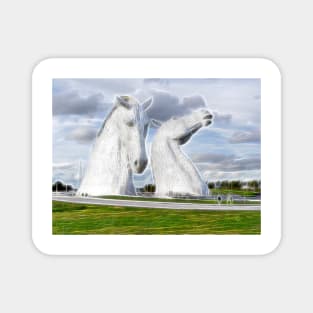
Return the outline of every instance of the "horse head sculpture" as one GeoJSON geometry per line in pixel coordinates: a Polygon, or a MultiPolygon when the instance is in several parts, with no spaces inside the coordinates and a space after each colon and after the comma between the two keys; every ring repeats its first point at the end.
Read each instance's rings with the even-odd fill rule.
{"type": "Polygon", "coordinates": [[[78,195],[106,195],[135,194],[135,189],[133,183],[133,173],[142,173],[146,167],[148,162],[146,151],[145,139],[149,125],[149,120],[145,112],[150,106],[152,102],[152,97],[141,103],[133,96],[117,96],[115,100],[113,108],[103,123],[98,133],[84,178],[78,191],[78,195]]]}
{"type": "Polygon", "coordinates": [[[196,132],[202,128],[211,124],[214,116],[207,110],[203,109],[199,111],[195,111],[185,116],[179,117],[174,117],[162,124],[160,122],[153,120],[153,124],[159,128],[154,138],[152,146],[151,162],[153,175],[156,186],[156,194],[160,196],[183,195],[203,196],[208,195],[208,188],[202,179],[200,174],[193,163],[181,149],[180,146],[186,144],[196,132]]]}
{"type": "Polygon", "coordinates": [[[133,97],[127,96],[117,96],[115,104],[116,110],[114,114],[119,120],[119,122],[115,123],[115,131],[119,133],[120,142],[127,152],[129,164],[135,173],[142,173],[146,167],[148,162],[146,151],[145,140],[149,124],[149,120],[145,112],[150,106],[152,102],[152,97],[140,104],[138,100],[133,97]]]}

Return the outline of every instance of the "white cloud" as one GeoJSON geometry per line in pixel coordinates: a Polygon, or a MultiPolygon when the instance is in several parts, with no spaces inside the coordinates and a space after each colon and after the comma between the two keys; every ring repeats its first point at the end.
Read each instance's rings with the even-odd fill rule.
{"type": "Polygon", "coordinates": [[[73,167],[73,163],[53,163],[53,169],[55,170],[59,170],[59,169],[61,170],[71,168],[73,167]]]}
{"type": "Polygon", "coordinates": [[[153,104],[147,112],[148,116],[153,119],[156,119],[161,121],[165,121],[171,118],[171,117],[184,115],[189,113],[193,110],[206,106],[205,100],[202,96],[198,95],[193,95],[181,97],[172,93],[171,92],[159,89],[137,89],[133,95],[142,101],[148,97],[153,96],[153,104]]]}
{"type": "Polygon", "coordinates": [[[193,162],[200,163],[208,163],[206,162],[214,163],[218,163],[228,161],[232,161],[236,158],[235,157],[234,155],[230,155],[219,153],[212,153],[208,152],[206,153],[202,153],[192,154],[191,157],[193,161],[193,162]]]}
{"type": "Polygon", "coordinates": [[[225,172],[247,171],[252,170],[260,170],[260,156],[251,156],[241,157],[234,155],[215,154],[207,153],[203,153],[192,156],[192,160],[196,163],[201,170],[219,170],[225,172]]]}
{"type": "Polygon", "coordinates": [[[66,135],[66,139],[75,141],[81,144],[88,144],[94,140],[96,136],[97,132],[97,129],[95,128],[83,126],[76,128],[71,131],[66,135]]]}
{"type": "Polygon", "coordinates": [[[247,131],[235,131],[232,136],[229,140],[229,142],[234,144],[243,143],[251,143],[260,142],[260,130],[258,129],[253,129],[255,130],[247,131]]]}
{"type": "Polygon", "coordinates": [[[206,171],[202,173],[202,175],[206,181],[211,182],[225,180],[239,180],[244,181],[259,180],[261,176],[260,170],[254,170],[252,171],[241,171],[233,172],[213,171],[206,171]]]}
{"type": "Polygon", "coordinates": [[[104,110],[105,104],[103,95],[100,93],[96,93],[92,95],[88,96],[81,96],[78,91],[72,90],[66,92],[58,93],[53,96],[53,115],[93,115],[97,112],[104,110]]]}
{"type": "Polygon", "coordinates": [[[224,126],[230,124],[232,120],[232,114],[228,113],[221,112],[217,111],[213,111],[214,121],[215,126],[224,126]]]}

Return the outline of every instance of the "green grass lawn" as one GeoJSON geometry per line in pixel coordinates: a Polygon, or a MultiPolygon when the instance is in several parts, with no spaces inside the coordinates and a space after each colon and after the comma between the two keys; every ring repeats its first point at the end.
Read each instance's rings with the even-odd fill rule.
{"type": "Polygon", "coordinates": [[[179,210],[156,209],[95,205],[59,202],[60,201],[52,201],[53,213],[53,234],[156,234],[260,234],[261,230],[261,211],[213,211],[179,210]]]}
{"type": "MultiPolygon", "coordinates": [[[[108,199],[128,200],[147,201],[168,202],[186,203],[213,204],[217,204],[217,200],[211,199],[206,200],[204,199],[187,199],[167,198],[146,197],[134,196],[123,196],[113,195],[110,195],[106,196],[101,196],[101,198],[108,199]]],[[[234,204],[243,204],[256,205],[260,205],[261,201],[253,201],[253,202],[246,200],[248,201],[234,201],[234,204]]],[[[227,202],[223,200],[221,203],[223,204],[227,204],[227,202]]]]}
{"type": "Polygon", "coordinates": [[[256,196],[260,195],[260,193],[255,191],[250,190],[246,190],[228,189],[210,189],[211,194],[213,195],[224,194],[222,195],[229,194],[234,194],[247,197],[256,196]]]}

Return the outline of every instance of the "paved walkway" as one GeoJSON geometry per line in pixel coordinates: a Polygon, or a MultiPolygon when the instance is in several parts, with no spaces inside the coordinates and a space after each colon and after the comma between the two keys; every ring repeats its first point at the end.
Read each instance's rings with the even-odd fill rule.
{"type": "Polygon", "coordinates": [[[193,210],[246,210],[257,211],[261,209],[260,205],[239,204],[229,205],[208,204],[188,203],[166,202],[149,201],[131,200],[108,199],[88,197],[66,196],[57,196],[53,195],[53,200],[74,203],[90,204],[103,205],[122,206],[131,207],[137,207],[167,209],[193,210]]]}

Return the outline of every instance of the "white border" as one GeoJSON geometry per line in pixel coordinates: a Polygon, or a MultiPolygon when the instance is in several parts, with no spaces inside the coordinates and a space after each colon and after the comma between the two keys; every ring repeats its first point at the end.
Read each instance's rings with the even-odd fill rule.
{"type": "Polygon", "coordinates": [[[278,68],[273,62],[266,59],[256,58],[115,58],[100,59],[76,58],[70,59],[60,58],[42,60],[34,69],[32,79],[32,237],[35,245],[42,253],[54,255],[228,255],[255,255],[266,254],[274,250],[279,244],[281,236],[281,76],[278,68]],[[123,235],[52,235],[51,188],[52,162],[52,78],[167,78],[261,78],[261,163],[262,195],[261,218],[261,235],[123,235]]]}

